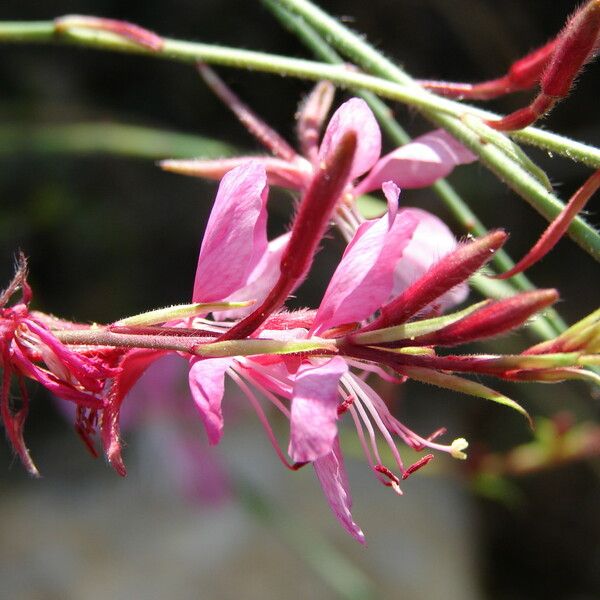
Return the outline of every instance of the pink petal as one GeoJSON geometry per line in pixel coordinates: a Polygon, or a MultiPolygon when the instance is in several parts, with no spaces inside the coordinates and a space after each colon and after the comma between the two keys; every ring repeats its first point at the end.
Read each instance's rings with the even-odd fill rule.
{"type": "Polygon", "coordinates": [[[361,544],[365,544],[365,538],[361,529],[354,521],[351,514],[352,500],[342,454],[339,445],[339,440],[336,438],[331,452],[313,463],[314,468],[326,498],[334,515],[346,530],[361,544]]]}
{"type": "Polygon", "coordinates": [[[305,188],[310,181],[313,170],[312,165],[302,157],[298,156],[292,161],[285,161],[279,158],[264,156],[247,156],[210,160],[193,159],[167,160],[160,162],[161,168],[170,172],[202,178],[221,180],[226,173],[237,167],[253,162],[261,165],[265,168],[267,175],[268,184],[299,190],[305,188]]]}
{"type": "Polygon", "coordinates": [[[121,454],[120,425],[120,417],[123,401],[133,386],[153,362],[166,354],[166,352],[149,349],[133,349],[126,352],[119,364],[119,372],[112,382],[106,395],[104,410],[102,414],[101,437],[106,456],[112,467],[122,476],[126,476],[126,469],[121,454]]]}
{"type": "Polygon", "coordinates": [[[223,419],[221,407],[224,391],[225,372],[232,362],[232,358],[216,358],[212,359],[192,359],[189,380],[191,392],[206,430],[210,445],[215,445],[220,441],[223,431],[223,419]]]}
{"type": "Polygon", "coordinates": [[[366,103],[361,99],[353,98],[341,106],[334,114],[327,127],[319,151],[319,161],[323,160],[336,148],[344,134],[351,130],[356,132],[358,141],[350,178],[353,179],[368,171],[378,160],[381,150],[381,134],[376,119],[366,103]]]}
{"type": "Polygon", "coordinates": [[[342,357],[335,357],[324,364],[316,366],[308,362],[303,363],[295,377],[290,419],[291,423],[291,433],[288,453],[294,462],[311,462],[330,453],[337,434],[337,426],[338,386],[340,377],[348,371],[348,366],[342,357]]]}
{"type": "MultiPolygon", "coordinates": [[[[397,295],[418,279],[437,262],[456,248],[458,244],[454,236],[447,226],[438,218],[432,214],[420,209],[412,208],[399,210],[399,218],[403,219],[411,217],[417,221],[418,225],[412,234],[410,241],[403,251],[402,256],[395,266],[393,296],[397,295]]],[[[436,308],[444,310],[464,301],[468,294],[468,284],[460,284],[443,295],[435,301],[436,308]]]]}
{"type": "MultiPolygon", "coordinates": [[[[315,318],[313,334],[346,323],[359,322],[370,316],[387,301],[392,293],[394,284],[394,271],[415,230],[419,224],[419,220],[414,214],[400,211],[391,222],[389,215],[396,211],[389,211],[388,215],[384,215],[378,219],[361,224],[354,237],[348,246],[329,284],[315,318]]],[[[393,190],[386,185],[387,194],[393,194],[397,202],[398,189],[393,190]]]]}
{"type": "Polygon", "coordinates": [[[213,313],[215,319],[219,320],[244,318],[263,302],[279,278],[281,258],[289,240],[291,234],[287,233],[269,242],[267,250],[248,277],[248,283],[223,300],[230,301],[237,301],[254,300],[254,304],[245,308],[217,312],[213,313]]]}
{"type": "Polygon", "coordinates": [[[222,300],[247,283],[248,276],[260,260],[267,248],[266,223],[267,218],[266,205],[268,191],[265,171],[262,165],[252,162],[234,169],[225,175],[221,182],[207,226],[200,252],[193,293],[193,302],[208,302],[222,300]]]}
{"type": "Polygon", "coordinates": [[[463,146],[453,137],[443,129],[430,132],[395,150],[380,159],[367,176],[357,186],[355,192],[360,195],[379,188],[383,182],[390,180],[394,182],[402,188],[416,188],[429,186],[451,173],[455,166],[472,162],[476,160],[476,156],[463,146]]]}

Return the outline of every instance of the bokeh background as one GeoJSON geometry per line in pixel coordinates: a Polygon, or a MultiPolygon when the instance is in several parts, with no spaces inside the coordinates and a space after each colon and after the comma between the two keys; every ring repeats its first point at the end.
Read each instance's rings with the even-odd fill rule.
{"type": "MultiPolygon", "coordinates": [[[[408,481],[402,499],[377,484],[358,452],[348,461],[357,519],[366,532],[369,548],[358,547],[335,523],[310,472],[288,473],[280,466],[242,397],[230,390],[227,434],[216,452],[205,448],[201,428],[185,411],[154,409],[156,387],[150,379],[136,396],[125,455],[130,475],[122,481],[100,460],[91,460],[50,397],[36,390],[26,436],[43,478],[30,481],[5,444],[0,447],[0,596],[8,598],[401,598],[405,599],[534,598],[592,599],[600,596],[600,467],[591,459],[483,485],[475,475],[478,455],[505,452],[532,439],[519,417],[484,402],[409,384],[398,390],[385,390],[400,417],[421,433],[446,425],[453,437],[466,436],[474,447],[471,463],[457,465],[441,459],[408,481]],[[172,446],[179,435],[191,443],[191,451],[179,456],[172,446]]],[[[136,312],[189,300],[199,245],[216,185],[161,172],[153,162],[164,155],[148,140],[148,157],[126,156],[128,143],[137,143],[138,130],[117,130],[116,139],[123,149],[120,156],[94,151],[117,123],[203,136],[250,151],[261,149],[208,91],[191,67],[172,62],[65,47],[2,45],[0,67],[0,277],[8,281],[18,247],[29,256],[36,308],[80,321],[108,322],[136,312]],[[103,124],[103,130],[76,129],[68,139],[52,127],[81,123],[103,124]]],[[[359,31],[416,77],[471,81],[499,76],[515,58],[553,37],[574,7],[572,2],[465,0],[373,0],[367,3],[351,0],[320,3],[359,31]]],[[[161,2],[2,0],[0,20],[38,20],[74,13],[123,18],[168,36],[307,57],[307,53],[258,2],[219,0],[161,2]]],[[[539,216],[476,163],[452,174],[451,181],[489,227],[502,226],[511,232],[509,252],[520,257],[545,225],[539,216]]],[[[571,323],[599,305],[598,266],[568,239],[530,273],[536,285],[560,287],[562,315],[571,323]]],[[[277,130],[293,141],[295,109],[310,83],[243,71],[221,70],[228,83],[277,130]]],[[[598,64],[590,64],[569,100],[559,105],[545,122],[547,128],[599,146],[598,64]]],[[[540,417],[569,413],[576,422],[598,420],[599,402],[585,385],[499,387],[540,417]]],[[[588,169],[532,149],[529,154],[545,168],[564,199],[582,183],[588,169]]],[[[342,246],[333,236],[317,259],[318,278],[299,290],[297,305],[316,306],[342,246]]],[[[270,227],[274,235],[286,228],[292,204],[288,195],[272,190],[270,227]]],[[[402,203],[432,209],[462,235],[433,193],[426,190],[405,192],[402,203]]],[[[415,136],[429,127],[415,112],[395,104],[397,119],[415,136]]],[[[173,379],[173,404],[189,404],[184,373],[173,379]]],[[[503,113],[522,105],[529,96],[521,93],[490,105],[503,113]]],[[[495,348],[518,351],[527,340],[527,333],[502,339],[495,348]]],[[[196,140],[183,142],[200,152],[196,140]]],[[[599,222],[592,204],[590,219],[599,222]]]]}

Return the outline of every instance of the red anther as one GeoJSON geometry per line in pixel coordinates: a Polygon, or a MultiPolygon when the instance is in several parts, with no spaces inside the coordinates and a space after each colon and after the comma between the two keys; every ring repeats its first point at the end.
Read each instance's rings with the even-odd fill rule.
{"type": "Polygon", "coordinates": [[[220,341],[245,338],[252,333],[276,310],[284,303],[290,293],[308,272],[319,244],[328,227],[333,212],[348,182],[356,148],[357,134],[353,131],[349,131],[341,139],[338,146],[325,160],[325,164],[318,168],[307,191],[304,195],[293,223],[290,239],[281,259],[279,279],[267,297],[259,307],[218,339],[220,341]]]}
{"type": "Polygon", "coordinates": [[[403,474],[402,477],[403,480],[407,479],[410,475],[417,471],[426,465],[434,458],[434,454],[427,454],[406,469],[403,474]]]}
{"type": "Polygon", "coordinates": [[[352,396],[347,396],[344,400],[337,408],[337,415],[340,416],[346,412],[349,408],[353,404],[354,400],[352,396]]]}
{"type": "Polygon", "coordinates": [[[393,487],[394,489],[399,490],[400,479],[388,468],[383,465],[379,464],[374,467],[375,471],[382,474],[388,478],[391,482],[384,482],[384,486],[385,485],[389,487],[393,487]]]}
{"type": "Polygon", "coordinates": [[[460,320],[453,323],[442,329],[411,341],[411,345],[421,345],[430,346],[434,345],[449,346],[454,346],[498,335],[509,331],[523,323],[534,314],[557,301],[559,297],[558,291],[552,289],[547,290],[537,290],[523,293],[504,299],[490,303],[460,320]]]}
{"type": "Polygon", "coordinates": [[[432,441],[443,435],[447,432],[447,428],[443,427],[435,431],[427,437],[427,441],[432,441]]]}
{"type": "Polygon", "coordinates": [[[600,186],[600,169],[594,173],[572,197],[564,209],[549,226],[544,232],[538,241],[526,255],[511,269],[494,277],[500,279],[506,279],[515,275],[525,270],[543,258],[556,244],[566,232],[575,217],[585,206],[592,195],[597,191],[600,186]]]}
{"type": "Polygon", "coordinates": [[[77,406],[75,424],[75,430],[91,455],[96,459],[99,455],[92,438],[96,433],[95,425],[97,420],[97,411],[87,411],[82,406],[77,406]]]}
{"type": "Polygon", "coordinates": [[[61,33],[67,31],[71,28],[82,28],[106,31],[124,38],[142,47],[155,51],[160,51],[164,44],[163,38],[153,32],[131,23],[124,21],[90,16],[78,15],[69,15],[55,19],[55,30],[61,33]]]}
{"type": "Polygon", "coordinates": [[[293,161],[297,155],[293,148],[274,130],[258,117],[224,82],[210,67],[200,61],[197,65],[197,70],[205,82],[215,94],[235,115],[238,119],[254,137],[274,154],[285,161],[293,161]]]}
{"type": "Polygon", "coordinates": [[[295,471],[297,471],[305,466],[310,463],[306,462],[296,462],[289,466],[290,470],[295,471]]]}
{"type": "Polygon", "coordinates": [[[504,231],[497,230],[471,242],[459,245],[454,251],[444,257],[419,279],[398,296],[382,308],[380,316],[360,331],[368,331],[400,324],[433,302],[449,290],[461,283],[491,259],[496,251],[504,244],[508,236],[504,231]]]}

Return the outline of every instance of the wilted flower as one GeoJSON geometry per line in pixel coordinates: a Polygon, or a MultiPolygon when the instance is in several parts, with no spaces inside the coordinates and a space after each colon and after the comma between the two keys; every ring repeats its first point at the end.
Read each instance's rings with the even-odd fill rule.
{"type": "MultiPolygon", "coordinates": [[[[101,360],[93,356],[86,356],[67,347],[53,335],[49,323],[52,319],[44,315],[30,312],[29,306],[32,296],[31,289],[27,282],[27,266],[24,256],[20,254],[15,275],[9,286],[0,294],[0,356],[2,368],[2,382],[0,402],[0,410],[6,433],[13,447],[29,472],[34,475],[39,474],[31,459],[23,438],[23,428],[29,408],[29,398],[24,379],[29,378],[40,383],[60,398],[75,403],[80,407],[96,409],[102,407],[102,402],[97,396],[103,391],[104,382],[115,373],[101,360]],[[17,380],[20,396],[19,405],[11,405],[11,382],[14,374],[17,380]],[[20,290],[22,297],[11,305],[8,304],[20,290]]],[[[68,325],[62,321],[63,328],[68,325]]]]}

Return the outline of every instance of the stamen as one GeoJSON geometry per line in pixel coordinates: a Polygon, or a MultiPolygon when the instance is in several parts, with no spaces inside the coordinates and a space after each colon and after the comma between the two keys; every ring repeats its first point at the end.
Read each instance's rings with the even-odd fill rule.
{"type": "Polygon", "coordinates": [[[368,410],[386,442],[390,450],[399,469],[404,472],[403,462],[396,445],[387,428],[381,418],[371,399],[374,395],[380,400],[379,396],[364,382],[352,374],[348,374],[350,379],[351,377],[357,394],[362,392],[363,396],[361,400],[368,410]]]}
{"type": "Polygon", "coordinates": [[[387,487],[391,487],[398,495],[404,495],[399,485],[400,479],[388,468],[381,464],[375,465],[375,470],[389,478],[390,481],[384,482],[387,487]]]}
{"type": "Polygon", "coordinates": [[[407,479],[410,475],[417,471],[426,465],[434,458],[434,454],[429,454],[424,456],[406,469],[402,476],[403,480],[407,479]]]}
{"type": "Polygon", "coordinates": [[[246,396],[252,405],[265,431],[270,442],[282,464],[287,468],[291,470],[298,470],[297,463],[289,463],[280,447],[276,437],[273,431],[262,407],[258,399],[242,378],[238,375],[234,369],[230,368],[226,371],[246,396]]]}
{"type": "Polygon", "coordinates": [[[345,413],[352,405],[354,401],[353,397],[350,395],[348,395],[337,408],[337,413],[338,417],[339,417],[345,413]]]}

